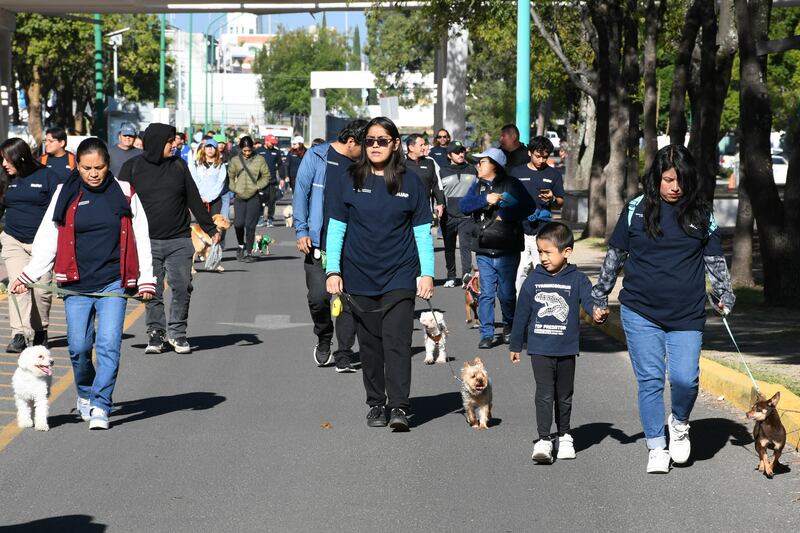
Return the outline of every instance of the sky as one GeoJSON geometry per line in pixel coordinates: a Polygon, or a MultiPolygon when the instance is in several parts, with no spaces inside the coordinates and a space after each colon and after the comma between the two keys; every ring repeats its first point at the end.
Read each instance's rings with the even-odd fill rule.
{"type": "MultiPolygon", "coordinates": [[[[344,33],[346,17],[351,33],[355,25],[359,25],[362,44],[366,41],[367,34],[365,24],[365,15],[361,12],[336,12],[332,11],[326,13],[326,19],[328,26],[332,26],[344,33]]],[[[290,30],[300,27],[306,27],[316,24],[321,24],[322,18],[322,13],[311,14],[306,12],[280,15],[272,15],[272,31],[276,31],[280,23],[290,30]]],[[[195,13],[193,17],[193,32],[205,32],[209,23],[219,16],[219,13],[195,13]]],[[[189,25],[189,14],[168,15],[168,22],[184,31],[188,31],[189,25]]],[[[266,14],[263,23],[266,32],[267,25],[266,14]]]]}

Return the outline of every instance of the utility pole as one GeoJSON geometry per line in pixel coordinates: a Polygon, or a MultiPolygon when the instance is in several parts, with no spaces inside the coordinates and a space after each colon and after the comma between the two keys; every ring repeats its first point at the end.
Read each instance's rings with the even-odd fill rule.
{"type": "Polygon", "coordinates": [[[165,34],[165,14],[160,14],[160,64],[159,87],[159,108],[165,108],[165,55],[166,51],[165,34]]]}
{"type": "Polygon", "coordinates": [[[188,47],[189,53],[188,80],[188,112],[189,116],[188,139],[189,144],[191,145],[193,135],[192,108],[192,75],[193,53],[193,14],[189,13],[189,43],[188,47]]]}
{"type": "Polygon", "coordinates": [[[94,26],[95,56],[95,105],[94,132],[97,137],[106,140],[107,136],[105,109],[105,96],[103,82],[103,50],[102,21],[100,13],[94,15],[95,22],[94,26]]]}
{"type": "Polygon", "coordinates": [[[516,81],[516,125],[520,133],[519,143],[528,144],[530,137],[530,10],[530,0],[517,0],[517,58],[516,81]]]}

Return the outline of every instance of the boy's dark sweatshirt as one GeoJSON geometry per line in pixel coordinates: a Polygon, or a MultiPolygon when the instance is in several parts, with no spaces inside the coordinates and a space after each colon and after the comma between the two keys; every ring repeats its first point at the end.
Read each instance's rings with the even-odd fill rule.
{"type": "Polygon", "coordinates": [[[210,237],[216,234],[217,230],[201,198],[196,185],[186,164],[180,156],[163,157],[163,151],[168,139],[175,134],[175,128],[165,124],[153,123],[144,131],[143,140],[145,146],[144,153],[125,162],[120,172],[119,180],[130,182],[141,201],[147,217],[151,239],[164,240],[190,237],[190,210],[201,227],[210,237]]]}
{"type": "Polygon", "coordinates": [[[591,296],[591,282],[585,274],[579,271],[575,265],[568,265],[558,273],[552,274],[546,271],[542,265],[537,265],[534,270],[526,279],[521,288],[514,318],[510,346],[510,352],[521,352],[523,344],[527,336],[527,351],[528,355],[563,356],[579,354],[580,304],[589,315],[594,311],[591,296]]]}

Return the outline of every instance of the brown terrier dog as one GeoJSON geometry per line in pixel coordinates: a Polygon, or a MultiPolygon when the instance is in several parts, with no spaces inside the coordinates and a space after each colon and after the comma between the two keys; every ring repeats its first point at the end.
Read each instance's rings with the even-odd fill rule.
{"type": "Polygon", "coordinates": [[[777,405],[780,399],[780,392],[776,392],[768,401],[759,393],[755,402],[750,411],[746,413],[747,417],[755,421],[753,436],[755,443],[755,448],[760,460],[757,469],[769,478],[773,478],[773,473],[786,441],[786,431],[776,410],[777,405]],[[774,449],[772,461],[768,460],[768,449],[774,449]]]}
{"type": "Polygon", "coordinates": [[[461,371],[461,379],[462,383],[461,392],[463,405],[467,420],[471,427],[478,429],[487,429],[491,418],[492,398],[492,392],[491,381],[485,368],[480,358],[476,357],[471,363],[465,362],[461,371]],[[474,414],[477,409],[478,417],[474,414]]]}
{"type": "MultiPolygon", "coordinates": [[[[191,231],[191,240],[195,251],[192,258],[192,264],[198,259],[206,261],[212,245],[212,239],[197,223],[190,225],[191,231]]],[[[229,229],[232,223],[224,216],[220,214],[212,215],[212,220],[219,232],[229,229]]],[[[220,265],[215,269],[219,272],[224,271],[224,267],[220,265]]],[[[192,274],[197,272],[192,266],[192,274]]]]}
{"type": "Polygon", "coordinates": [[[478,297],[480,294],[480,280],[478,270],[473,270],[472,276],[466,281],[464,286],[465,292],[465,309],[467,326],[471,329],[478,328],[480,324],[477,313],[478,303],[478,297]]]}

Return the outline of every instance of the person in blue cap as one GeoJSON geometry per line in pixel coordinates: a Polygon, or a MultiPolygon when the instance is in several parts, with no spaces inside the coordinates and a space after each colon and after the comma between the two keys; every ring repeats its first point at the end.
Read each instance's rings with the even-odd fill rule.
{"type": "Polygon", "coordinates": [[[137,129],[131,122],[122,122],[118,135],[118,144],[108,147],[110,159],[110,164],[109,168],[113,176],[118,176],[124,163],[134,157],[143,153],[143,151],[134,147],[134,142],[138,133],[137,129]]]}

